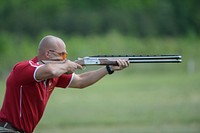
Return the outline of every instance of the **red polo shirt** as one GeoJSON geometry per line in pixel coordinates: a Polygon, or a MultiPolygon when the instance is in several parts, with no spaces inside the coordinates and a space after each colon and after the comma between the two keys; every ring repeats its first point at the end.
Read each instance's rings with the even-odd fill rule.
{"type": "Polygon", "coordinates": [[[35,74],[38,69],[41,65],[39,65],[36,56],[34,59],[27,61],[21,62],[15,65],[13,69],[7,79],[6,86],[6,92],[1,110],[0,111],[0,121],[5,121],[10,123],[15,127],[20,130],[24,131],[27,133],[31,133],[34,129],[40,120],[42,116],[49,98],[55,87],[59,87],[64,88],[68,87],[72,79],[72,74],[64,74],[57,78],[54,78],[43,81],[37,81],[35,77],[35,74]]]}

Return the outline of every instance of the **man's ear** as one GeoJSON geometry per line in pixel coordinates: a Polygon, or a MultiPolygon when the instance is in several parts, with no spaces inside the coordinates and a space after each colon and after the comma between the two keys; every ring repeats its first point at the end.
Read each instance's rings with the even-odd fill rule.
{"type": "Polygon", "coordinates": [[[49,59],[50,57],[50,51],[46,51],[45,53],[45,57],[49,59]]]}

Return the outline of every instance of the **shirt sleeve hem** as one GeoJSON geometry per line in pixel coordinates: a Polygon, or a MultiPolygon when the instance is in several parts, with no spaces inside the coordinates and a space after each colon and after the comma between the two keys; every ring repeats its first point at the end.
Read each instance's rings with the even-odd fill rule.
{"type": "Polygon", "coordinates": [[[72,75],[71,79],[69,83],[66,87],[66,89],[69,88],[70,85],[73,80],[74,76],[74,73],[72,73],[72,75]]]}
{"type": "Polygon", "coordinates": [[[40,82],[43,80],[39,80],[36,78],[36,74],[37,70],[43,65],[41,65],[37,67],[36,68],[34,72],[34,77],[35,81],[40,82]]]}

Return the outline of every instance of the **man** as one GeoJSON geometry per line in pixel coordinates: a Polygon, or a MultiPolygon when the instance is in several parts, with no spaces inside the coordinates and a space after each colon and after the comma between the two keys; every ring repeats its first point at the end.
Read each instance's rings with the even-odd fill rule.
{"type": "Polygon", "coordinates": [[[49,35],[43,38],[39,44],[38,51],[38,55],[29,61],[25,61],[17,63],[14,67],[7,79],[6,86],[6,91],[3,104],[0,113],[0,132],[10,132],[14,133],[21,132],[32,133],[40,120],[44,112],[47,103],[49,98],[55,87],[68,88],[84,88],[91,85],[95,83],[109,73],[110,74],[117,70],[121,70],[129,66],[129,62],[121,60],[117,60],[118,66],[103,67],[99,69],[92,71],[87,72],[80,74],[76,74],[74,73],[76,69],[82,69],[82,66],[76,63],[66,59],[67,57],[66,45],[65,45],[64,41],[57,37],[49,35]],[[55,63],[45,63],[45,61],[53,62],[55,63]]]}

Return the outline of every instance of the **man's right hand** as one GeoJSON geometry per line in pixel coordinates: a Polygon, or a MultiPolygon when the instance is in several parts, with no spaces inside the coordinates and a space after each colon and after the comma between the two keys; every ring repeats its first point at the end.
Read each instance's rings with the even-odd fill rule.
{"type": "Polygon", "coordinates": [[[78,69],[82,70],[84,68],[82,66],[77,63],[73,62],[69,60],[66,60],[65,65],[66,63],[67,69],[67,73],[71,73],[75,72],[76,69],[78,69]]]}

